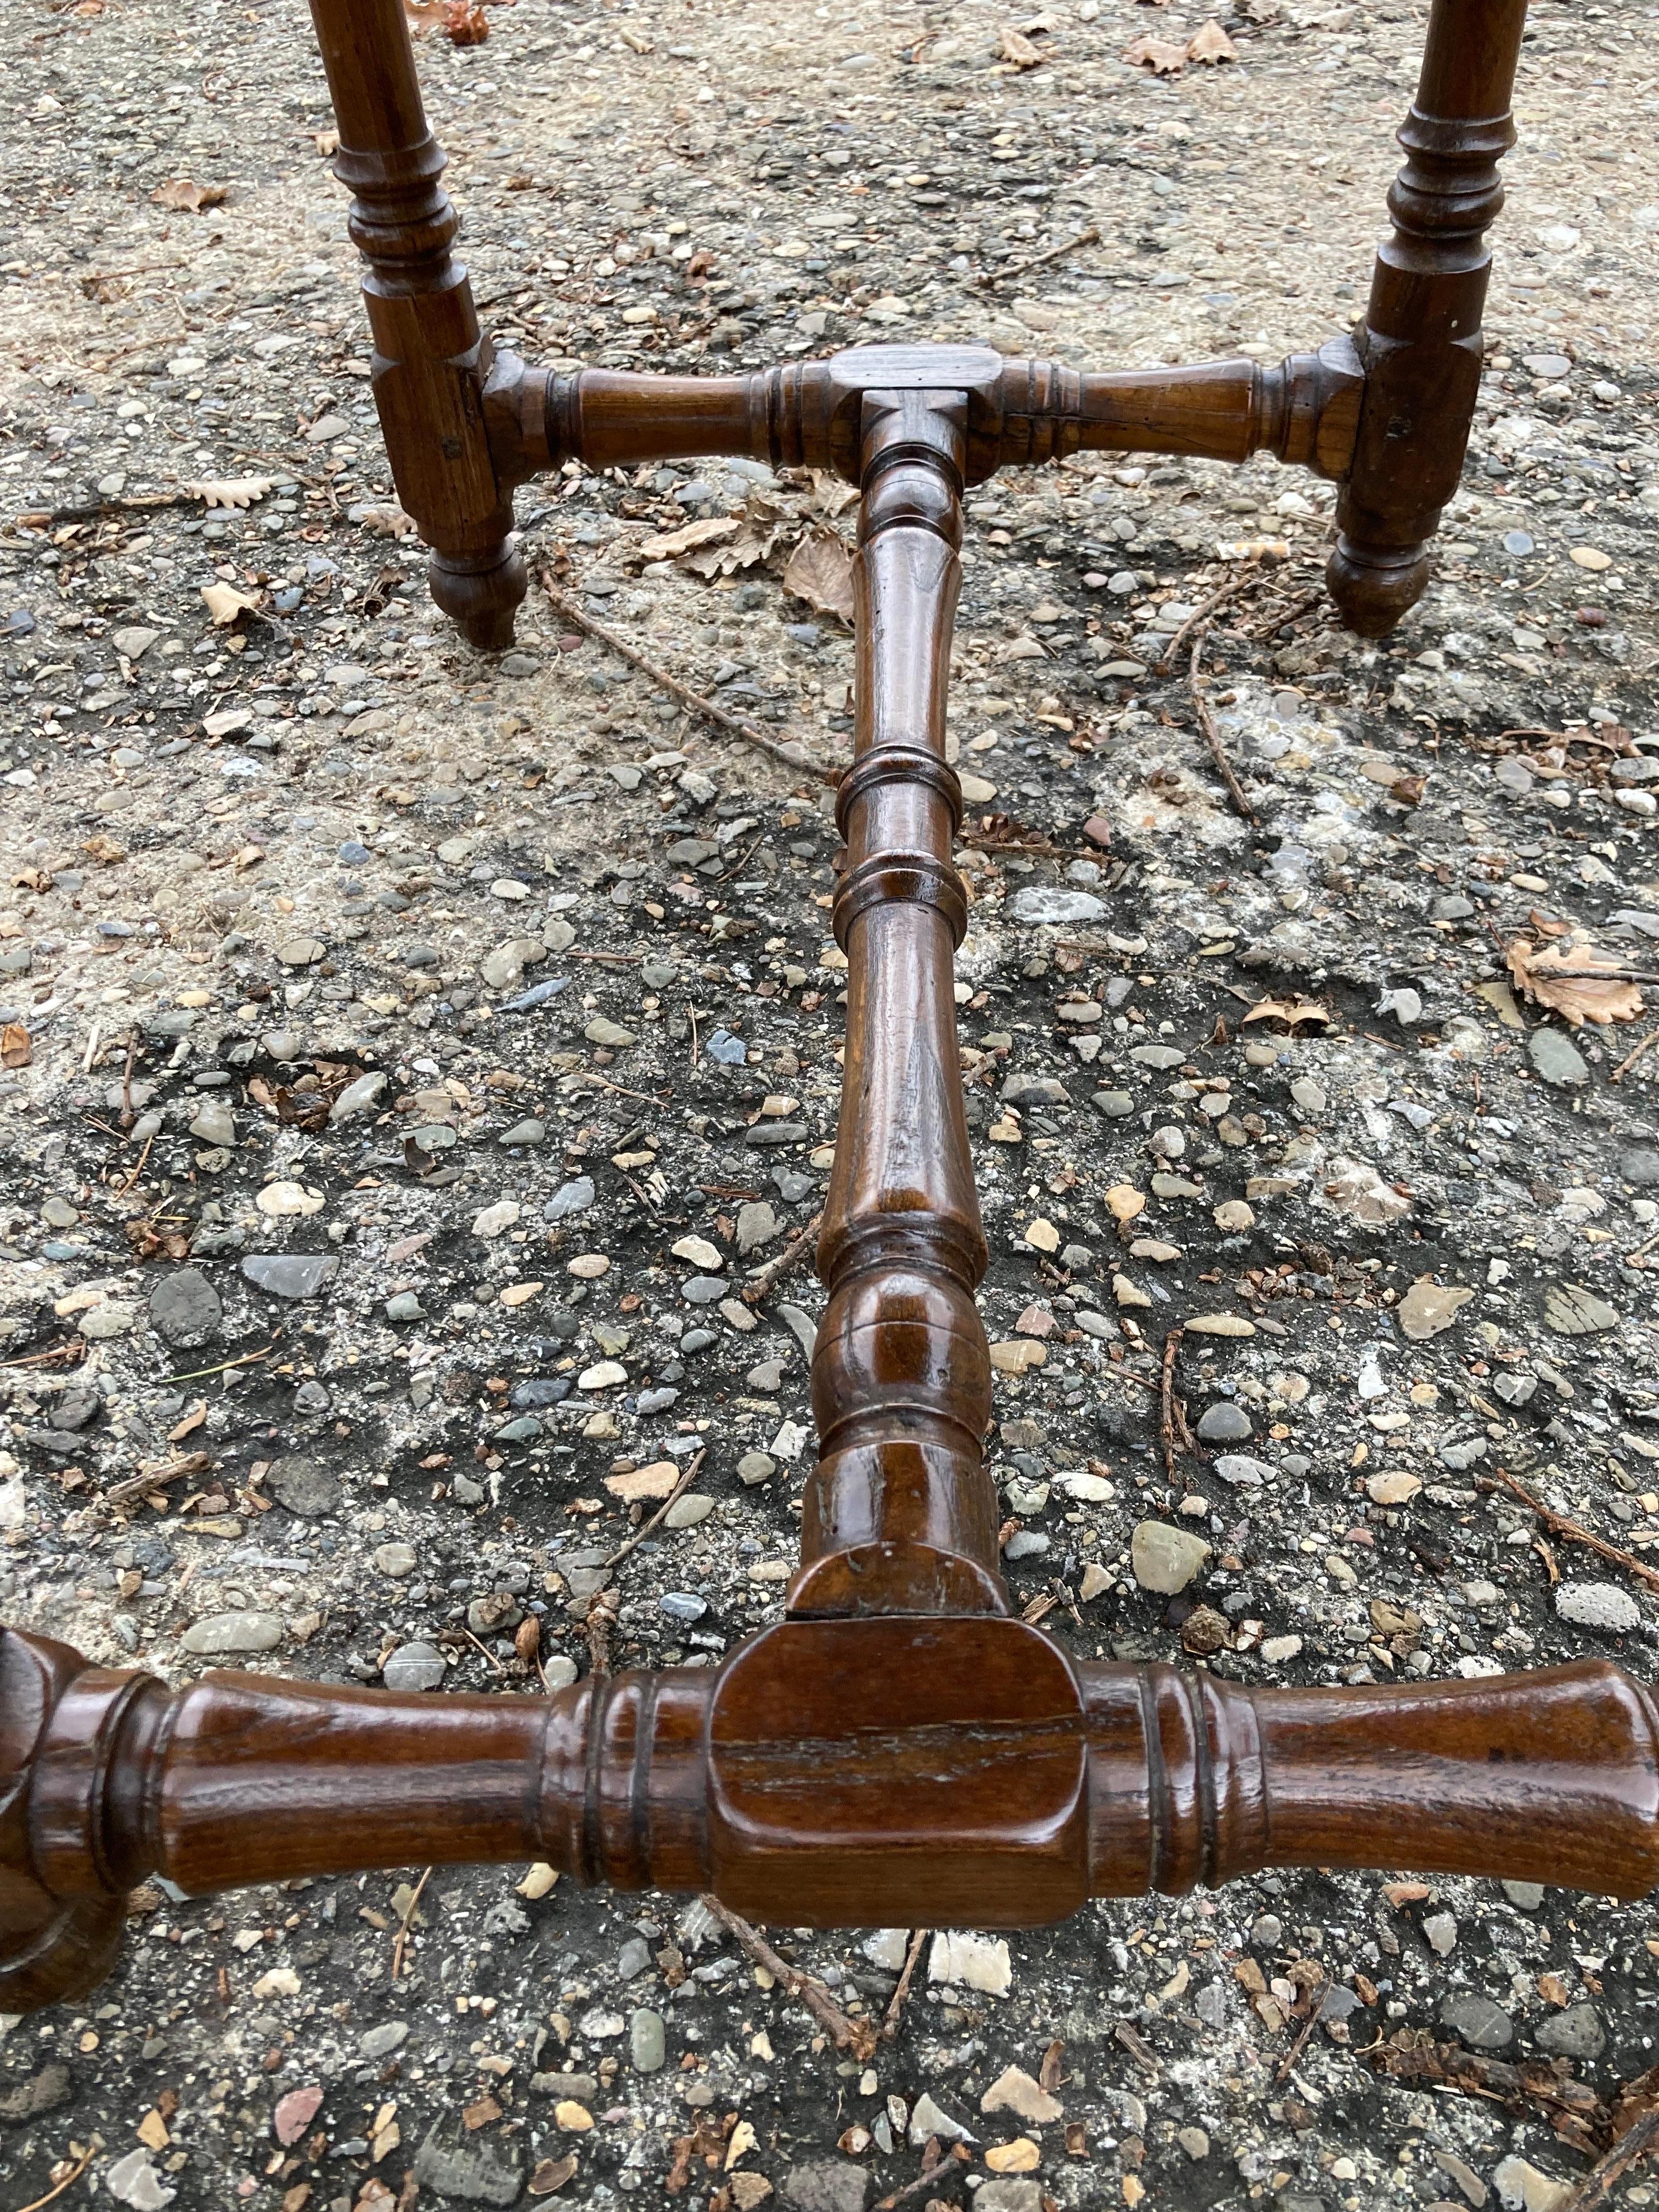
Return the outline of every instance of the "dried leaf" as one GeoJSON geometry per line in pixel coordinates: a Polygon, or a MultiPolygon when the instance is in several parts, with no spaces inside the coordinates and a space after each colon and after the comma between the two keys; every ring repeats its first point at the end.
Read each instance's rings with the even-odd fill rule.
{"type": "Polygon", "coordinates": [[[701,548],[735,538],[744,526],[742,517],[726,516],[700,518],[671,532],[653,537],[642,542],[638,550],[641,559],[652,562],[676,559],[701,548]]]}
{"type": "Polygon", "coordinates": [[[253,610],[258,604],[255,600],[226,583],[219,582],[202,588],[202,597],[209,610],[214,626],[225,626],[235,622],[241,613],[253,610]]]}
{"type": "Polygon", "coordinates": [[[1019,72],[1039,67],[1044,56],[1026,35],[1011,27],[1005,27],[1000,33],[1000,58],[1011,64],[1019,72]]]}
{"type": "Polygon", "coordinates": [[[1218,22],[1212,20],[1194,34],[1187,47],[1187,58],[1192,62],[1213,64],[1222,61],[1237,59],[1237,50],[1218,22]]]}
{"type": "Polygon", "coordinates": [[[167,210],[197,213],[226,200],[228,188],[221,185],[199,185],[189,179],[172,179],[156,187],[149,195],[151,203],[167,210]]]}
{"type": "Polygon", "coordinates": [[[185,488],[191,495],[202,498],[209,508],[245,509],[265,497],[273,488],[271,480],[252,476],[230,479],[209,479],[188,483],[185,488]]]}
{"type": "Polygon", "coordinates": [[[114,839],[100,831],[83,842],[82,849],[90,859],[101,865],[113,865],[125,860],[128,856],[127,848],[114,839]]]}
{"type": "Polygon", "coordinates": [[[423,36],[441,24],[444,13],[444,0],[404,0],[404,15],[411,31],[415,36],[423,36]]]}
{"type": "Polygon", "coordinates": [[[769,558],[777,544],[781,528],[776,521],[760,528],[746,520],[738,535],[722,544],[702,549],[686,557],[686,566],[707,578],[726,574],[757,565],[769,558]]]}
{"type": "Polygon", "coordinates": [[[1506,960],[1516,984],[1535,1003],[1562,1016],[1574,1030],[1587,1022],[1601,1024],[1634,1020],[1643,1012],[1644,1003],[1638,988],[1621,974],[1622,961],[1588,943],[1553,944],[1540,951],[1525,938],[1517,938],[1507,947],[1506,960]]]}
{"type": "Polygon", "coordinates": [[[489,24],[482,7],[474,0],[446,0],[443,14],[443,27],[451,42],[457,46],[471,46],[483,44],[489,38],[489,24]]]}
{"type": "Polygon", "coordinates": [[[834,617],[851,627],[854,617],[854,552],[844,538],[832,528],[816,527],[798,543],[785,566],[781,580],[785,591],[821,613],[834,617]]]}
{"type": "Polygon", "coordinates": [[[29,1065],[32,1054],[32,1040],[30,1033],[21,1023],[8,1023],[0,1032],[0,1066],[8,1070],[19,1069],[29,1065]]]}
{"type": "Polygon", "coordinates": [[[418,530],[418,524],[400,506],[394,502],[372,505],[362,510],[359,519],[362,526],[376,536],[400,540],[418,530]]]}
{"type": "Polygon", "coordinates": [[[578,2172],[578,2158],[573,2154],[560,2159],[542,2159],[534,2169],[528,2183],[529,2194],[533,2197],[550,2195],[562,2188],[578,2172]]]}
{"type": "Polygon", "coordinates": [[[1169,76],[1180,74],[1188,59],[1187,48],[1146,35],[1136,40],[1123,54],[1123,60],[1131,65],[1148,67],[1155,75],[1169,76]]]}
{"type": "Polygon", "coordinates": [[[1328,1027],[1332,1018],[1328,1010],[1318,1002],[1300,996],[1290,1001],[1268,998],[1258,1002],[1244,1014],[1241,1026],[1266,1020],[1281,1021],[1292,1029],[1304,1026],[1328,1027]]]}

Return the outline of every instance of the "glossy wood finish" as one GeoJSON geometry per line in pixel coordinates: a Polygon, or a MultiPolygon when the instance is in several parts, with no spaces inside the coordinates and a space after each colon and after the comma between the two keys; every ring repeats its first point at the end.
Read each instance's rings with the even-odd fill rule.
{"type": "Polygon", "coordinates": [[[1525,21],[1526,0],[1433,0],[1418,95],[1399,137],[1408,157],[1389,198],[1393,235],[1380,246],[1365,319],[1356,337],[1366,385],[1355,453],[1338,507],[1339,543],[1328,568],[1328,586],[1347,624],[1364,635],[1385,635],[1420,596],[1429,578],[1428,544],[1462,473],[1480,383],[1483,344],[1480,325],[1491,266],[1485,234],[1504,203],[1498,162],[1516,138],[1509,106],[1525,21]]]}
{"type": "Polygon", "coordinates": [[[983,1444],[991,1413],[989,1357],[974,1296],[986,1265],[957,1060],[952,965],[969,908],[951,855],[962,795],[946,757],[946,697],[966,484],[1087,449],[1243,458],[1261,448],[1344,483],[1332,590],[1358,628],[1387,628],[1422,588],[1425,541],[1457,475],[1479,374],[1479,315],[1521,0],[1437,0],[1394,217],[1361,338],[1285,361],[1097,375],[970,346],[866,348],[750,374],[708,380],[537,371],[480,339],[397,0],[313,0],[337,107],[376,343],[375,386],[401,495],[434,548],[434,592],[484,645],[504,641],[524,580],[511,547],[511,486],[568,458],[595,466],[724,453],[836,471],[859,484],[856,737],[837,811],[848,847],[832,920],[848,960],[846,1079],[818,1261],[829,1295],[811,1377],[819,1443],[787,1617],[707,1669],[594,1676],[550,1698],[428,1698],[216,1674],[175,1694],[145,1674],[100,1671],[60,1644],[0,1629],[0,2010],[78,1995],[109,1969],[131,1886],[159,1872],[190,1892],[379,1865],[541,1857],[586,1882],[715,1892],[735,1910],[798,1924],[1017,1924],[1056,1919],[1092,1896],[1180,1892],[1268,1866],[1399,1866],[1546,1881],[1635,1897],[1659,1877],[1659,1719],[1646,1690],[1601,1662],[1469,1683],[1254,1691],[1206,1673],[1084,1664],[1010,1611],[983,1444]]]}
{"type": "Polygon", "coordinates": [[[459,223],[441,182],[445,158],[427,127],[402,0],[312,0],[312,12],[339,130],[334,173],[354,193],[349,229],[366,263],[362,285],[374,342],[373,385],[398,498],[433,550],[429,581],[434,599],[480,649],[498,649],[511,642],[514,611],[525,594],[527,575],[513,539],[511,492],[498,477],[485,427],[482,391],[491,364],[489,343],[481,335],[466,271],[450,252],[459,223]]]}
{"type": "Polygon", "coordinates": [[[740,1644],[718,1668],[592,1677],[548,1698],[423,1697],[216,1673],[174,1694],[144,1674],[105,1674],[60,1644],[0,1631],[0,2009],[24,2010],[84,1993],[113,1962],[127,1889],[157,1873],[193,1894],[287,1877],[426,1863],[543,1859],[576,1879],[625,1890],[714,1891],[737,1911],[797,1925],[1045,1924],[1095,1897],[1182,1893],[1273,1866],[1391,1867],[1538,1881],[1634,1899],[1659,1879],[1659,1717],[1646,1690],[1601,1661],[1509,1678],[1397,1686],[1251,1690],[1203,1673],[1076,1662],[1042,1632],[1006,1616],[883,1616],[784,1621],[740,1644]]]}

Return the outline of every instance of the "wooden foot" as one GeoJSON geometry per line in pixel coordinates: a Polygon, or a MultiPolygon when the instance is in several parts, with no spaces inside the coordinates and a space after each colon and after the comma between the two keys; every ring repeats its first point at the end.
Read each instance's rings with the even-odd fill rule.
{"type": "Polygon", "coordinates": [[[426,125],[402,0],[312,0],[312,11],[340,131],[335,173],[354,194],[349,228],[364,258],[363,291],[374,343],[373,385],[398,498],[434,551],[433,596],[482,649],[496,650],[512,641],[513,614],[526,589],[523,567],[512,546],[512,489],[495,467],[488,434],[483,389],[491,368],[490,347],[480,331],[466,270],[451,254],[459,222],[440,181],[446,159],[426,125]]]}
{"type": "Polygon", "coordinates": [[[1327,570],[1329,590],[1349,627],[1368,636],[1388,633],[1423,592],[1429,575],[1427,547],[1461,475],[1481,374],[1481,317],[1491,265],[1484,234],[1504,204],[1498,163],[1516,137],[1508,108],[1525,19],[1525,0],[1433,0],[1419,88],[1400,137],[1408,157],[1389,198],[1393,234],[1379,250],[1365,320],[1355,335],[1366,382],[1352,463],[1338,505],[1339,544],[1327,570]]]}

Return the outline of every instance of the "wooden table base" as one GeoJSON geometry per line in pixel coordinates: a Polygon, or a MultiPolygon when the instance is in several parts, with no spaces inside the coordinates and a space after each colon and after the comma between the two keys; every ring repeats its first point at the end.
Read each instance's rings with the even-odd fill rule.
{"type": "Polygon", "coordinates": [[[400,0],[313,0],[337,109],[375,343],[374,384],[400,495],[434,549],[433,592],[481,647],[505,642],[525,579],[511,541],[511,488],[539,470],[730,453],[836,471],[859,485],[857,732],[837,814],[848,848],[833,921],[848,960],[846,1080],[817,1257],[829,1295],[811,1377],[821,1454],[804,1498],[801,1559],[784,1620],[737,1647],[719,1667],[590,1680],[550,1697],[418,1698],[222,1673],[175,1694],[143,1673],[106,1673],[52,1641],[0,1630],[0,2011],[78,1995],[108,1969],[132,1885],[160,1872],[189,1892],[374,1866],[532,1857],[617,1888],[708,1889],[754,1916],[824,1925],[1048,1922],[1096,1896],[1181,1891],[1264,1867],[1381,1865],[1531,1879],[1636,1897],[1659,1877],[1659,1713],[1644,1688],[1599,1662],[1492,1680],[1252,1691],[1201,1671],[1083,1664],[1012,1613],[999,1564],[997,1498],[984,1459],[991,1373],[975,1294],[986,1265],[957,1057],[952,963],[968,909],[951,854],[962,798],[945,755],[946,693],[965,484],[1085,448],[1243,458],[1263,447],[1341,483],[1331,592],[1356,629],[1385,631],[1424,588],[1427,541],[1458,478],[1480,374],[1480,319],[1522,0],[1434,0],[1424,72],[1366,319],[1353,336],[1284,362],[1097,376],[969,347],[872,348],[747,375],[706,379],[536,372],[481,337],[419,100],[400,0]]]}

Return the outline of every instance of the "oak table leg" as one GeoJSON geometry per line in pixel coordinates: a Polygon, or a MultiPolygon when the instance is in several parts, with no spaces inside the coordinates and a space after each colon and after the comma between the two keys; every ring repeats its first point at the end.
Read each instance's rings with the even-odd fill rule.
{"type": "Polygon", "coordinates": [[[1336,511],[1340,540],[1328,566],[1328,586],[1348,626],[1366,635],[1386,635],[1423,593],[1429,574],[1427,544],[1460,479],[1479,387],[1482,352],[1481,318],[1491,265],[1484,234],[1504,204],[1498,161],[1516,139],[1509,106],[1525,19],[1525,0],[1434,0],[1417,98],[1398,137],[1408,157],[1389,197],[1393,234],[1379,248],[1367,313],[1355,339],[1366,380],[1355,456],[1336,511]]]}
{"type": "Polygon", "coordinates": [[[402,0],[312,0],[312,12],[339,128],[336,173],[354,192],[349,228],[367,264],[362,287],[374,341],[374,389],[399,499],[432,548],[431,595],[480,650],[501,650],[512,641],[514,613],[528,580],[513,536],[512,489],[500,480],[489,445],[483,398],[491,352],[480,331],[465,268],[450,252],[459,222],[440,182],[445,158],[426,124],[402,0]]]}

